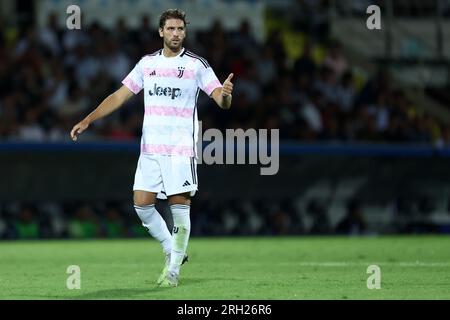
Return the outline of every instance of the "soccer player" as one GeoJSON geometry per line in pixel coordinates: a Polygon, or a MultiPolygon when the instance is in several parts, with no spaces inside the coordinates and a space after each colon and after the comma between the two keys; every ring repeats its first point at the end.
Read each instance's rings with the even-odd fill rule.
{"type": "Polygon", "coordinates": [[[186,20],[185,13],[176,9],[169,9],[160,15],[159,34],[163,41],[163,48],[142,58],[123,81],[123,86],[109,96],[92,112],[80,122],[74,126],[70,134],[75,142],[79,134],[86,130],[93,121],[104,117],[116,110],[132,96],[144,90],[145,110],[141,143],[141,153],[138,161],[133,188],[135,210],[148,232],[161,243],[166,258],[163,270],[157,282],[160,286],[167,287],[178,286],[180,267],[187,257],[186,252],[190,234],[190,199],[198,189],[196,145],[198,130],[198,124],[196,103],[200,89],[213,99],[221,109],[229,109],[231,105],[233,85],[231,81],[233,73],[221,85],[213,70],[206,60],[183,47],[183,42],[186,36],[186,20]],[[156,199],[168,199],[174,223],[172,235],[164,220],[155,208],[156,199]]]}

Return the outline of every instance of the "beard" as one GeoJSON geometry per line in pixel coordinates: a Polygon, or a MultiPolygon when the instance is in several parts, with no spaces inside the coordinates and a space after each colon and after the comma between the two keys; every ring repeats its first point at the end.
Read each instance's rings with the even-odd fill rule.
{"type": "Polygon", "coordinates": [[[172,52],[176,52],[180,50],[182,46],[183,42],[182,40],[179,40],[177,44],[174,44],[171,40],[165,39],[164,38],[164,42],[167,48],[168,47],[172,52]]]}

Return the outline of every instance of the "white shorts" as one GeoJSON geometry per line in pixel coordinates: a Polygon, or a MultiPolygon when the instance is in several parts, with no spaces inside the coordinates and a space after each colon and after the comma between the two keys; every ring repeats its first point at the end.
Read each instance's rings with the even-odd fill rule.
{"type": "Polygon", "coordinates": [[[168,196],[190,192],[193,197],[198,189],[197,174],[197,162],[195,158],[165,155],[141,154],[138,161],[134,182],[133,191],[138,190],[157,193],[157,199],[167,199],[168,196]]]}

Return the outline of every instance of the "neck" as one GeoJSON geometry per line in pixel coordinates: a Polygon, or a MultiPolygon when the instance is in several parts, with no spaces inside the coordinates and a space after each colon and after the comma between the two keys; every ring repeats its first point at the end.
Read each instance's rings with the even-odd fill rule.
{"type": "Polygon", "coordinates": [[[174,51],[168,47],[166,46],[164,46],[163,51],[163,55],[166,57],[172,57],[176,56],[182,51],[183,47],[180,47],[178,50],[174,51]]]}

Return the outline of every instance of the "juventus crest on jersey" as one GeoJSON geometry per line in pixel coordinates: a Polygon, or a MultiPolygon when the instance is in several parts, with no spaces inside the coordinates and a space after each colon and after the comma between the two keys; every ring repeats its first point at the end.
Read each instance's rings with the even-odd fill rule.
{"type": "Polygon", "coordinates": [[[198,95],[201,88],[209,97],[214,90],[222,86],[214,72],[205,59],[183,48],[176,57],[165,57],[161,49],[154,53],[143,57],[122,83],[134,93],[138,94],[143,88],[145,111],[141,144],[141,152],[147,154],[176,155],[190,157],[196,157],[196,147],[198,132],[198,122],[196,106],[198,95]]]}

